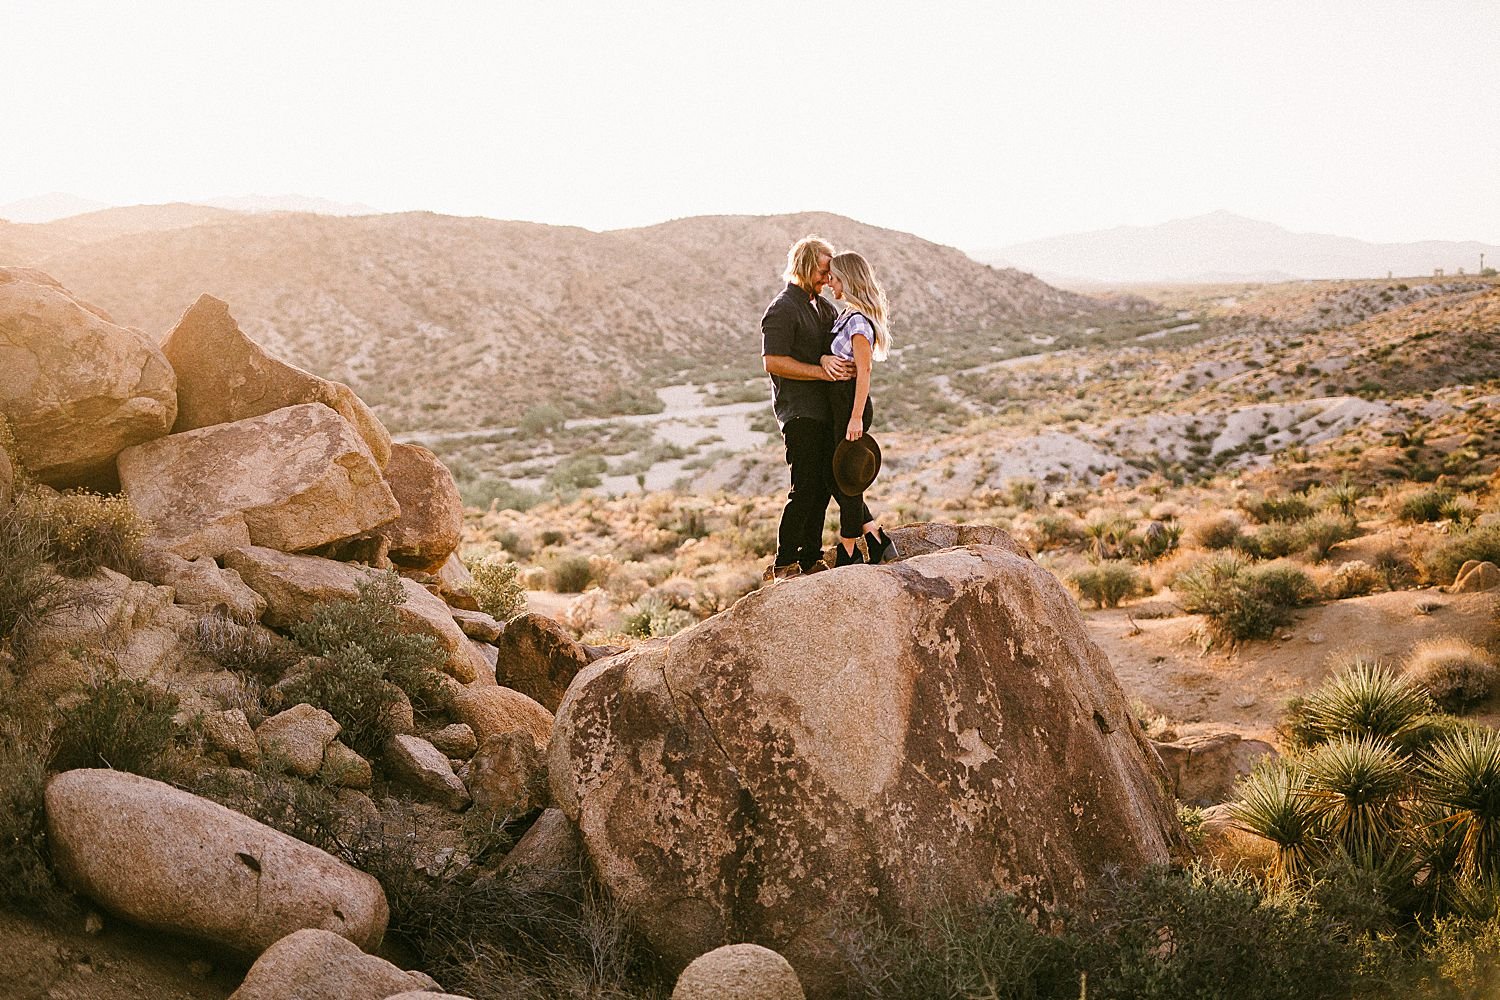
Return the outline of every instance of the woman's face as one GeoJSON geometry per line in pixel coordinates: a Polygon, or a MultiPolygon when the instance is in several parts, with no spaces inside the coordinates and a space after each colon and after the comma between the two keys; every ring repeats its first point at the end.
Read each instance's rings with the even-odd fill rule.
{"type": "Polygon", "coordinates": [[[844,286],[842,281],[836,272],[830,271],[829,286],[832,289],[835,299],[842,299],[844,294],[844,286]]]}

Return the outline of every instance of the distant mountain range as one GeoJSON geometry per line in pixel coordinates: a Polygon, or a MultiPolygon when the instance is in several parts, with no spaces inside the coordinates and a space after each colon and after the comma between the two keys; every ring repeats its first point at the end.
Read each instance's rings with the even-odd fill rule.
{"type": "Polygon", "coordinates": [[[245,214],[211,207],[178,204],[110,209],[39,225],[0,223],[0,264],[37,267],[121,322],[162,338],[202,292],[224,299],[246,333],[309,371],[347,381],[397,429],[468,428],[512,424],[533,405],[553,403],[575,417],[584,406],[610,413],[611,399],[646,397],[694,369],[759,368],[759,317],[777,290],[787,247],[809,231],[871,255],[899,312],[892,320],[901,343],[1024,344],[1023,323],[1085,315],[1116,307],[1050,286],[1032,276],[979,264],[959,250],[831,214],[693,217],[644,228],[598,233],[571,227],[414,213],[345,217],[305,214],[245,214]]]}
{"type": "MultiPolygon", "coordinates": [[[[219,208],[240,212],[300,212],[339,216],[377,214],[379,210],[363,204],[334,202],[326,199],[293,194],[275,196],[255,195],[218,197],[189,204],[219,208]]],[[[111,209],[108,203],[64,193],[55,192],[0,205],[0,220],[18,223],[47,223],[111,209]]]]}
{"type": "Polygon", "coordinates": [[[1373,243],[1347,237],[1293,232],[1271,223],[1220,211],[1152,226],[1121,226],[1106,230],[1066,235],[973,252],[976,260],[1019,268],[1054,283],[1211,282],[1433,275],[1440,268],[1448,275],[1477,272],[1481,253],[1485,255],[1486,266],[1500,266],[1500,247],[1474,242],[1430,241],[1411,243],[1373,243]]]}

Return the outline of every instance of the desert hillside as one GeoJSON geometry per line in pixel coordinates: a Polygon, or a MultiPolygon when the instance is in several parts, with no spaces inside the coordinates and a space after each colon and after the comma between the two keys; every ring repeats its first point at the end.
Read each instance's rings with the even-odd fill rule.
{"type": "Polygon", "coordinates": [[[124,323],[160,338],[204,291],[231,303],[236,318],[251,337],[297,364],[352,385],[395,430],[511,425],[538,403],[560,404],[571,413],[600,416],[658,406],[651,390],[685,380],[684,373],[758,370],[758,317],[777,288],[787,245],[811,231],[876,260],[899,311],[896,320],[905,342],[939,354],[945,346],[1022,344],[1027,327],[1099,325],[1086,315],[1117,316],[1129,311],[1051,287],[1025,274],[978,264],[955,249],[830,214],[689,218],[642,229],[595,233],[583,229],[418,213],[346,218],[300,214],[245,215],[202,206],[168,205],[113,209],[43,225],[0,225],[0,260],[41,269],[124,323]]]}

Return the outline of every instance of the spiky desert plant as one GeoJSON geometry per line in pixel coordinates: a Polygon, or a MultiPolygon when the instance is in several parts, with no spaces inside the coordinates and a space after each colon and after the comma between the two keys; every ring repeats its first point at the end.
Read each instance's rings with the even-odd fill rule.
{"type": "Polygon", "coordinates": [[[1354,859],[1382,860],[1396,844],[1406,823],[1406,801],[1411,783],[1406,762],[1386,739],[1367,733],[1356,737],[1338,736],[1310,752],[1306,764],[1305,794],[1328,837],[1337,842],[1354,859]]]}
{"type": "Polygon", "coordinates": [[[1500,731],[1491,729],[1451,733],[1436,741],[1425,753],[1418,773],[1424,799],[1437,812],[1433,823],[1437,831],[1455,840],[1457,872],[1462,880],[1493,878],[1500,874],[1500,731]]]}
{"type": "Polygon", "coordinates": [[[1272,871],[1273,877],[1283,882],[1299,880],[1310,874],[1318,858],[1322,819],[1306,792],[1307,771],[1299,760],[1286,758],[1275,760],[1264,758],[1240,784],[1238,797],[1231,807],[1232,818],[1244,829],[1272,842],[1276,851],[1272,871]]]}
{"type": "Polygon", "coordinates": [[[1365,494],[1365,489],[1345,476],[1339,483],[1329,487],[1325,494],[1325,498],[1330,506],[1336,507],[1341,515],[1346,518],[1353,517],[1359,501],[1365,494]]]}
{"type": "Polygon", "coordinates": [[[1355,655],[1343,669],[1300,703],[1289,721],[1290,734],[1295,742],[1314,748],[1340,736],[1373,736],[1383,738],[1404,754],[1410,752],[1424,739],[1428,718],[1435,707],[1425,692],[1408,678],[1399,675],[1377,660],[1355,655]]]}

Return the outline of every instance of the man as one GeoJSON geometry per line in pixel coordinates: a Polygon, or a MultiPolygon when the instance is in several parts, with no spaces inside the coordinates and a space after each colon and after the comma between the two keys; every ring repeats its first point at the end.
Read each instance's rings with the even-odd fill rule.
{"type": "Polygon", "coordinates": [[[836,310],[819,293],[828,281],[833,248],[817,236],[807,236],[789,248],[784,279],[789,283],[768,307],[761,321],[763,362],[772,384],[773,409],[786,445],[786,460],[790,470],[790,487],[778,530],[778,548],[772,565],[766,572],[766,579],[781,579],[822,569],[822,530],[832,492],[831,473],[833,447],[832,416],[827,383],[853,378],[854,365],[829,353],[836,310]]]}

